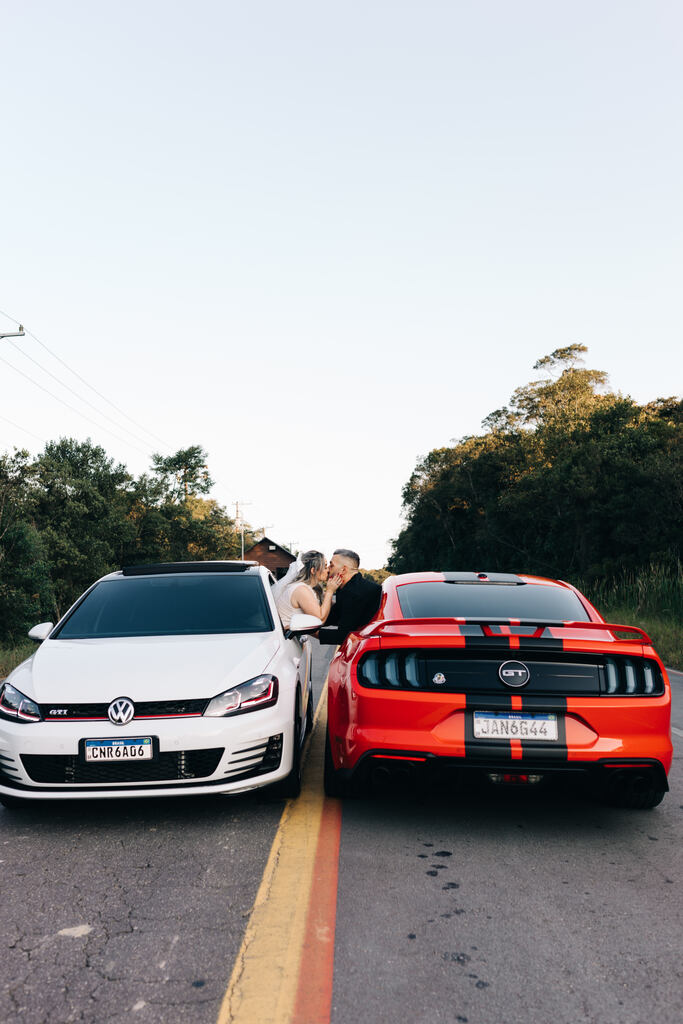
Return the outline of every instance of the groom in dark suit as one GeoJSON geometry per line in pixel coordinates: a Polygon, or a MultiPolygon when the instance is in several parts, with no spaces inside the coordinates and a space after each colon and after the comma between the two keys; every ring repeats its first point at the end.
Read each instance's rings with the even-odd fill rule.
{"type": "Polygon", "coordinates": [[[348,549],[336,549],[329,563],[329,578],[340,575],[342,582],[336,592],[334,604],[324,626],[318,633],[319,642],[341,644],[349,634],[365,626],[373,617],[379,608],[382,592],[381,586],[369,577],[365,577],[359,572],[360,560],[358,554],[348,549]]]}

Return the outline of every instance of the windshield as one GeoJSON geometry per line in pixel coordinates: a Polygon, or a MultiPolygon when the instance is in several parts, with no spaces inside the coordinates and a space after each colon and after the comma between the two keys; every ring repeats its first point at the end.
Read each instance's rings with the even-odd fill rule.
{"type": "Polygon", "coordinates": [[[574,592],[559,587],[536,584],[505,585],[468,583],[425,582],[401,585],[397,589],[402,614],[407,618],[453,617],[476,618],[505,618],[532,619],[552,622],[561,621],[589,621],[589,615],[574,592]]]}
{"type": "Polygon", "coordinates": [[[172,575],[149,577],[123,578],[100,582],[89,592],[56,633],[60,639],[250,633],[272,631],[273,624],[260,576],[217,574],[172,575]]]}

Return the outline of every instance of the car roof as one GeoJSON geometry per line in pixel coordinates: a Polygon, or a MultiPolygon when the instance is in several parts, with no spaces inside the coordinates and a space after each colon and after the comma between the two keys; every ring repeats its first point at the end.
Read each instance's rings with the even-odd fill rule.
{"type": "Polygon", "coordinates": [[[503,591],[509,591],[529,585],[545,587],[575,594],[592,619],[602,620],[602,616],[578,590],[569,583],[560,580],[528,574],[517,574],[481,571],[438,571],[437,570],[402,574],[389,577],[383,583],[384,596],[382,602],[380,617],[391,619],[404,617],[400,599],[400,588],[416,584],[434,584],[465,585],[475,589],[482,588],[503,591]]]}
{"type": "Polygon", "coordinates": [[[517,574],[481,571],[439,571],[435,570],[402,574],[389,577],[383,583],[385,590],[394,589],[399,586],[415,583],[434,582],[463,583],[475,584],[484,586],[499,585],[509,586],[532,583],[559,587],[569,589],[574,589],[562,581],[550,578],[526,574],[517,574]]]}
{"type": "Polygon", "coordinates": [[[112,580],[133,577],[168,575],[221,573],[226,574],[233,574],[264,575],[267,571],[259,563],[252,561],[209,560],[199,561],[156,563],[126,566],[101,578],[103,580],[112,580]]]}

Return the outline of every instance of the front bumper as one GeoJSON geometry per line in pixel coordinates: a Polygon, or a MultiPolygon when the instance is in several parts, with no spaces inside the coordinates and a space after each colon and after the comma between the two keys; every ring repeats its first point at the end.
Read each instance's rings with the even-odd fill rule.
{"type": "Polygon", "coordinates": [[[281,702],[274,707],[231,718],[191,718],[134,721],[122,728],[103,721],[88,723],[44,722],[25,724],[0,721],[0,794],[36,800],[95,799],[237,793],[268,785],[287,776],[291,770],[293,749],[293,722],[281,702]],[[155,755],[152,761],[94,764],[84,762],[84,739],[119,739],[151,736],[155,755]]]}

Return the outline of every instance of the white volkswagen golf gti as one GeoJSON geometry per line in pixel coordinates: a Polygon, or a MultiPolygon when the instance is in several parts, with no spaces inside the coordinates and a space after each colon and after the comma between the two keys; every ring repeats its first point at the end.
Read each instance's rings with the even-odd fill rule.
{"type": "Polygon", "coordinates": [[[271,592],[272,577],[265,567],[246,562],[188,562],[129,567],[101,578],[88,589],[56,625],[45,623],[33,628],[28,635],[42,642],[37,651],[0,683],[0,802],[9,807],[40,800],[234,793],[274,784],[279,796],[298,796],[301,783],[301,749],[312,724],[311,642],[304,633],[318,628],[321,620],[301,615],[293,617],[290,630],[283,631],[271,592]]]}

